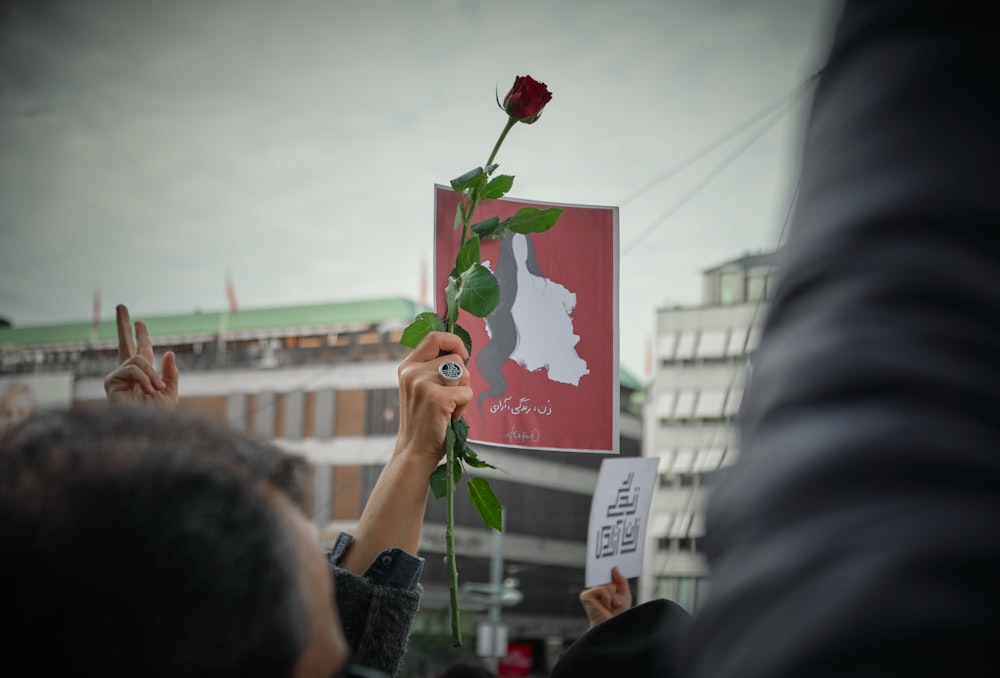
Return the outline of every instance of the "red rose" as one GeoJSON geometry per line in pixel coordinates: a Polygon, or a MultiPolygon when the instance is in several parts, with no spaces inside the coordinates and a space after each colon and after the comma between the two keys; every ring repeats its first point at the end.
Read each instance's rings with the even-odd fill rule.
{"type": "Polygon", "coordinates": [[[517,76],[512,87],[503,100],[502,107],[508,115],[523,123],[530,124],[537,120],[546,104],[551,100],[552,96],[544,83],[535,80],[529,76],[517,76]]]}

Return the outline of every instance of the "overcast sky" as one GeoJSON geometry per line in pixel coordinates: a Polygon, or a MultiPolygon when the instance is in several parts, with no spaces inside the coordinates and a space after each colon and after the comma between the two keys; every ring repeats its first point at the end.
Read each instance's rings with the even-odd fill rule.
{"type": "Polygon", "coordinates": [[[100,0],[6,2],[0,14],[0,314],[17,326],[89,320],[94,287],[100,288],[105,318],[117,302],[128,303],[135,316],[224,308],[226,271],[230,270],[242,308],[394,296],[419,297],[421,261],[432,261],[433,187],[484,162],[506,118],[494,103],[520,73],[545,81],[555,96],[537,125],[515,127],[497,158],[502,172],[516,175],[512,198],[620,206],[622,364],[641,377],[645,342],[653,333],[656,307],[700,302],[702,269],[748,252],[774,248],[792,190],[801,127],[808,103],[804,100],[709,183],[704,182],[753,130],[634,198],[672,166],[786,96],[816,70],[824,55],[830,3],[795,0],[429,0],[303,1],[237,0],[100,0]],[[674,212],[674,205],[702,183],[705,188],[674,212]]]}

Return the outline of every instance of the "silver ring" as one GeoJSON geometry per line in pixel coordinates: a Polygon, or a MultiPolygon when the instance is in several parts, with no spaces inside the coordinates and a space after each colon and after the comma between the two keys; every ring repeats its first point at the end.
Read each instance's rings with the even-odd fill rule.
{"type": "Polygon", "coordinates": [[[458,382],[464,372],[462,366],[454,362],[448,361],[441,364],[437,370],[446,383],[452,384],[458,382]]]}

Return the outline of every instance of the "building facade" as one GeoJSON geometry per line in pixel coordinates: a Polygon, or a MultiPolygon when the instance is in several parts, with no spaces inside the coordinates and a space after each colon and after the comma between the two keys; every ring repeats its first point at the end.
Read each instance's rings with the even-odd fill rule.
{"type": "Polygon", "coordinates": [[[645,546],[643,574],[639,583],[639,600],[665,597],[694,612],[707,593],[710,583],[708,568],[699,543],[704,534],[704,507],[715,472],[734,461],[740,451],[734,423],[746,383],[749,361],[757,341],[774,275],[774,254],[750,254],[703,271],[703,303],[696,306],[657,309],[655,366],[644,409],[644,456],[659,457],[659,481],[652,505],[645,546]]]}
{"type": "MultiPolygon", "coordinates": [[[[309,507],[322,541],[330,545],[340,531],[352,531],[377,477],[393,449],[399,414],[396,367],[409,350],[398,344],[402,331],[421,309],[406,298],[363,301],[146,318],[138,307],[131,310],[148,325],[157,355],[174,350],[181,373],[181,409],[199,412],[307,458],[311,467],[309,507]]],[[[521,602],[502,611],[510,640],[532,644],[537,670],[588,626],[577,598],[583,587],[589,505],[603,455],[528,451],[493,446],[481,451],[483,457],[506,472],[481,470],[505,507],[506,529],[502,539],[503,577],[523,594],[521,602]]],[[[94,326],[84,323],[25,328],[0,328],[0,391],[14,383],[36,389],[38,405],[99,406],[104,402],[103,377],[117,366],[117,338],[113,320],[94,326]]],[[[426,558],[423,599],[404,675],[418,675],[457,658],[451,647],[445,550],[445,505],[429,496],[421,553],[426,558]]],[[[495,538],[461,494],[456,504],[456,541],[461,583],[488,583],[495,538]]],[[[642,428],[638,411],[629,410],[630,396],[641,385],[624,371],[621,376],[621,455],[640,455],[642,428]]],[[[486,619],[487,606],[483,598],[466,589],[462,600],[465,653],[474,653],[477,623],[486,619]]]]}

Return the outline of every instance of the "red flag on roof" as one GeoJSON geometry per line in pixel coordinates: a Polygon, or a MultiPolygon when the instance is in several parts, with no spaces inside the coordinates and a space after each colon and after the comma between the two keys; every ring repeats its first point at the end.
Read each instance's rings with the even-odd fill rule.
{"type": "Polygon", "coordinates": [[[428,307],[428,275],[426,257],[421,258],[420,281],[419,310],[421,312],[428,307]]]}
{"type": "Polygon", "coordinates": [[[234,314],[238,312],[238,304],[231,275],[227,273],[226,284],[226,294],[229,306],[229,311],[234,314]]]}
{"type": "Polygon", "coordinates": [[[99,290],[95,288],[93,297],[92,308],[92,314],[91,329],[92,333],[96,334],[100,322],[101,302],[99,290]]]}

